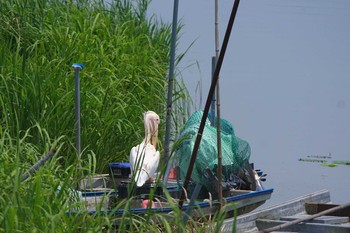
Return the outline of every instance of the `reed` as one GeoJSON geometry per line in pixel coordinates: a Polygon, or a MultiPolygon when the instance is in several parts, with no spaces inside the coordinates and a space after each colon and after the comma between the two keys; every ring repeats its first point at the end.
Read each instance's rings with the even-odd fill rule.
{"type": "MultiPolygon", "coordinates": [[[[1,0],[0,33],[0,49],[0,89],[3,94],[1,98],[1,120],[10,130],[11,136],[38,123],[53,136],[66,135],[69,142],[74,142],[75,135],[74,124],[74,76],[71,64],[78,61],[86,65],[81,77],[81,87],[82,143],[83,148],[94,151],[99,162],[97,166],[99,170],[106,170],[108,161],[127,160],[131,146],[138,143],[142,137],[142,113],[150,109],[156,111],[164,119],[165,113],[168,58],[170,39],[170,26],[156,21],[154,17],[146,17],[148,1],[132,1],[133,5],[127,1],[113,1],[111,5],[103,4],[103,1],[77,1],[41,0],[34,4],[30,1],[11,0],[9,1],[1,0]]],[[[177,82],[175,96],[178,100],[189,99],[182,82],[177,82]]],[[[183,113],[180,103],[175,107],[174,118],[183,113]]],[[[74,146],[63,149],[66,154],[75,154],[74,146]]],[[[69,163],[76,159],[74,155],[68,158],[69,163]]],[[[37,143],[33,134],[32,143],[37,143]]],[[[164,127],[160,127],[161,135],[164,127]]]]}
{"type": "MultiPolygon", "coordinates": [[[[0,0],[0,190],[0,232],[47,232],[114,232],[114,222],[122,222],[121,229],[125,232],[173,232],[174,228],[186,232],[204,232],[203,223],[191,220],[185,225],[182,221],[182,213],[175,203],[173,207],[175,216],[172,221],[150,212],[146,217],[131,215],[126,212],[121,218],[110,214],[90,214],[83,212],[77,215],[66,214],[70,210],[80,210],[85,208],[74,188],[79,181],[77,177],[76,164],[81,161],[83,173],[90,175],[106,171],[109,162],[128,160],[130,148],[143,140],[143,124],[142,113],[148,110],[154,110],[165,120],[166,110],[166,97],[170,39],[170,25],[158,22],[155,16],[147,16],[148,0],[115,0],[108,6],[103,0],[87,1],[37,0],[0,0]],[[70,65],[76,62],[83,63],[86,67],[81,73],[82,156],[78,156],[75,151],[74,72],[70,65]],[[25,181],[21,182],[21,175],[53,147],[57,149],[56,154],[25,181]],[[151,220],[158,219],[157,225],[151,220]]],[[[174,132],[181,127],[189,113],[189,96],[181,78],[176,78],[174,87],[173,122],[174,132]]],[[[164,120],[158,129],[161,137],[164,132],[164,120]]],[[[185,55],[180,54],[177,59],[177,63],[185,55]]],[[[212,224],[209,220],[205,225],[212,224]]],[[[128,206],[128,201],[122,205],[128,206]]]]}

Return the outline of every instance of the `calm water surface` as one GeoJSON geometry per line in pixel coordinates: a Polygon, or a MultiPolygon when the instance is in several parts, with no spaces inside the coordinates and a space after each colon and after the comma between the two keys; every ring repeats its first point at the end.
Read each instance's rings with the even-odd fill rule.
{"type": "MultiPolygon", "coordinates": [[[[268,174],[268,180],[264,185],[275,189],[272,199],[266,205],[274,204],[318,190],[330,189],[332,201],[336,203],[350,202],[350,166],[324,167],[317,163],[303,162],[297,160],[308,155],[331,155],[334,160],[350,160],[350,0],[241,0],[235,23],[220,75],[222,117],[234,124],[236,135],[250,142],[252,150],[251,160],[268,174]]],[[[210,83],[211,58],[214,54],[214,1],[193,0],[187,1],[180,1],[179,16],[184,26],[179,42],[178,52],[183,51],[196,39],[194,44],[178,67],[197,107],[202,106],[196,86],[201,81],[203,94],[203,103],[205,103],[210,83]]],[[[173,1],[153,0],[150,11],[160,15],[166,22],[171,22],[173,1]]],[[[220,44],[224,34],[233,1],[219,1],[220,44]]]]}

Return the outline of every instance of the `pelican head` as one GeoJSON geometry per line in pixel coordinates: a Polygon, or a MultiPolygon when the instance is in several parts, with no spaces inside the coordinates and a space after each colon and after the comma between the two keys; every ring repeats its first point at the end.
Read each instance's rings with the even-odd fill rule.
{"type": "Polygon", "coordinates": [[[160,119],[158,115],[153,111],[147,111],[144,115],[145,136],[146,143],[153,141],[152,142],[151,144],[155,147],[156,147],[156,143],[158,135],[158,126],[160,122],[160,119]]]}

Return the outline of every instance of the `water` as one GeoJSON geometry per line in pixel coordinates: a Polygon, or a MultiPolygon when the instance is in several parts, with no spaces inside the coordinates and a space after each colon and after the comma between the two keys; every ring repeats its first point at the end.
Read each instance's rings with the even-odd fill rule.
{"type": "MultiPolygon", "coordinates": [[[[221,99],[221,116],[234,124],[236,135],[250,142],[252,150],[251,161],[269,175],[265,186],[275,188],[273,196],[266,205],[277,203],[322,189],[330,190],[333,203],[342,203],[349,202],[350,180],[350,166],[324,167],[317,163],[303,162],[297,160],[308,155],[327,155],[331,153],[333,160],[350,160],[350,8],[350,0],[264,0],[242,0],[240,4],[220,75],[221,99]]],[[[180,37],[178,51],[183,51],[196,39],[194,44],[178,67],[191,94],[196,103],[197,108],[205,103],[210,84],[211,58],[215,53],[214,30],[214,2],[200,0],[180,1],[179,17],[185,26],[180,37]],[[202,104],[196,87],[199,81],[202,85],[202,104]]],[[[173,1],[153,0],[150,9],[169,23],[172,19],[173,1]]],[[[219,17],[220,45],[225,31],[233,1],[219,1],[219,17]]]]}

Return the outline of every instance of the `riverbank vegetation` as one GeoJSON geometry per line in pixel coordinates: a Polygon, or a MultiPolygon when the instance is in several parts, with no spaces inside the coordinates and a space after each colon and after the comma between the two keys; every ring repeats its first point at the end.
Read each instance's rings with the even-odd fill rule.
{"type": "MultiPolygon", "coordinates": [[[[156,111],[161,117],[160,135],[163,135],[165,118],[168,65],[169,66],[170,26],[159,22],[155,17],[147,16],[148,0],[126,1],[117,0],[108,5],[102,1],[77,1],[43,0],[37,1],[1,0],[0,39],[0,72],[1,108],[0,117],[1,129],[6,129],[12,137],[22,136],[26,130],[36,125],[46,130],[52,139],[64,136],[65,145],[62,150],[68,165],[76,160],[74,141],[75,141],[75,131],[74,72],[72,68],[73,63],[82,63],[86,66],[81,72],[81,137],[84,153],[94,153],[97,160],[97,170],[106,171],[108,161],[124,161],[128,159],[130,147],[137,144],[142,140],[144,132],[142,113],[148,110],[156,111]]],[[[186,90],[179,79],[175,84],[175,100],[187,99],[186,90]]],[[[34,127],[27,141],[43,149],[38,132],[34,127]]],[[[174,102],[174,121],[177,122],[178,115],[185,114],[183,109],[174,102]]]]}
{"type": "MultiPolygon", "coordinates": [[[[136,0],[132,1],[114,0],[108,5],[102,0],[90,1],[32,0],[0,0],[0,179],[1,194],[0,199],[0,232],[113,232],[113,224],[118,220],[116,216],[83,213],[78,215],[69,215],[66,211],[82,209],[82,205],[74,189],[78,182],[77,165],[81,164],[85,176],[108,171],[108,163],[115,161],[127,161],[131,147],[141,142],[144,136],[143,113],[148,110],[155,110],[162,118],[159,130],[160,139],[164,137],[165,126],[167,81],[171,27],[146,14],[149,0],[136,0]],[[82,153],[77,155],[75,147],[75,136],[74,71],[71,65],[76,62],[85,64],[80,80],[82,153]],[[22,174],[52,148],[56,149],[55,155],[26,180],[22,181],[22,174]]],[[[172,222],[160,217],[160,224],[153,224],[149,217],[122,216],[132,226],[124,231],[155,232],[172,232],[175,228],[182,231],[202,232],[212,226],[210,221],[203,223],[192,221],[187,225],[181,222],[181,213],[174,205],[174,211],[180,216],[172,222]]],[[[187,104],[190,100],[181,79],[175,79],[173,111],[173,126],[175,130],[179,128],[188,114],[187,104]]],[[[223,212],[212,219],[223,219],[223,212]]],[[[177,62],[184,55],[179,53],[177,62]]],[[[162,151],[162,139],[158,144],[162,151]]]]}

